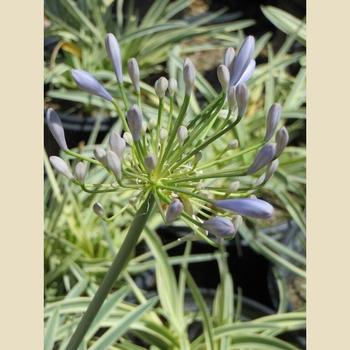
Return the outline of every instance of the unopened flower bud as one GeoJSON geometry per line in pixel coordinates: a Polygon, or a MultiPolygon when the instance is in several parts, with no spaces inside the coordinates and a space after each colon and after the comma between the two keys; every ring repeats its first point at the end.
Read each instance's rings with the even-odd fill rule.
{"type": "Polygon", "coordinates": [[[132,82],[133,86],[137,93],[141,92],[140,91],[140,76],[139,67],[136,59],[134,58],[132,58],[128,60],[128,70],[129,76],[132,82]]]}
{"type": "Polygon", "coordinates": [[[78,162],[75,167],[74,172],[76,178],[82,183],[84,182],[87,172],[87,166],[86,164],[82,162],[78,162]]]}
{"type": "Polygon", "coordinates": [[[276,157],[279,157],[287,145],[289,140],[289,134],[286,128],[284,127],[282,127],[276,134],[275,141],[276,139],[276,157]]]}
{"type": "Polygon", "coordinates": [[[154,118],[150,118],[149,123],[148,125],[150,130],[154,129],[157,125],[157,120],[154,118]]]}
{"type": "Polygon", "coordinates": [[[166,216],[166,223],[171,223],[177,219],[180,215],[183,210],[184,207],[181,201],[177,198],[176,198],[172,200],[167,209],[166,216]]]}
{"type": "Polygon", "coordinates": [[[116,38],[112,33],[108,33],[106,36],[105,41],[106,50],[111,62],[117,78],[118,83],[123,83],[123,79],[122,66],[120,50],[119,44],[116,38]]]}
{"type": "Polygon", "coordinates": [[[108,150],[106,154],[107,164],[107,165],[113,173],[117,179],[121,179],[122,177],[121,163],[119,158],[117,154],[112,151],[108,150]]]}
{"type": "Polygon", "coordinates": [[[248,90],[247,86],[243,83],[236,86],[236,98],[238,109],[238,116],[241,117],[245,114],[247,108],[248,100],[248,90]]]}
{"type": "Polygon", "coordinates": [[[184,144],[183,143],[188,136],[188,131],[186,127],[182,125],[181,125],[178,130],[177,132],[177,136],[180,144],[184,144]]]}
{"type": "Polygon", "coordinates": [[[271,162],[268,166],[266,170],[264,181],[265,182],[267,182],[274,174],[277,170],[279,165],[279,161],[280,160],[276,159],[275,160],[271,162]]]}
{"type": "Polygon", "coordinates": [[[165,128],[161,128],[160,131],[160,140],[164,141],[167,137],[168,136],[168,132],[165,128]]]}
{"type": "Polygon", "coordinates": [[[224,64],[230,71],[232,70],[232,66],[235,56],[235,50],[231,47],[230,47],[226,49],[224,56],[224,64]]]}
{"type": "Polygon", "coordinates": [[[93,151],[95,159],[97,160],[104,165],[106,165],[106,151],[102,148],[98,146],[93,151]]]}
{"type": "Polygon", "coordinates": [[[177,91],[177,80],[173,78],[170,78],[169,81],[169,88],[168,86],[169,94],[170,96],[174,96],[174,95],[177,91]]]}
{"type": "Polygon", "coordinates": [[[235,149],[239,147],[239,141],[236,139],[234,139],[230,141],[229,142],[227,146],[227,148],[231,150],[235,149]]]}
{"type": "Polygon", "coordinates": [[[66,142],[64,130],[60,118],[56,112],[51,108],[49,108],[46,113],[46,120],[48,127],[57,143],[63,151],[68,150],[67,144],[66,142]]]}
{"type": "Polygon", "coordinates": [[[157,95],[160,99],[163,98],[164,98],[166,90],[167,90],[168,86],[168,80],[164,77],[160,77],[155,83],[154,88],[157,95]]]}
{"type": "Polygon", "coordinates": [[[125,150],[126,145],[125,141],[117,132],[113,131],[110,135],[109,140],[109,145],[112,151],[116,153],[119,157],[121,159],[122,159],[124,150],[125,150]]]}
{"type": "Polygon", "coordinates": [[[183,77],[185,85],[185,95],[190,96],[192,92],[195,80],[196,74],[196,70],[192,62],[189,58],[186,58],[184,62],[183,75],[183,77]]]}
{"type": "Polygon", "coordinates": [[[123,138],[127,144],[132,145],[133,143],[133,139],[132,135],[128,132],[124,132],[123,137],[123,138]]]}
{"type": "Polygon", "coordinates": [[[238,181],[233,181],[235,182],[231,182],[228,187],[228,192],[233,193],[233,192],[237,192],[240,187],[240,182],[238,181]]]}
{"type": "Polygon", "coordinates": [[[154,170],[157,164],[157,162],[156,158],[153,154],[149,154],[145,157],[144,161],[146,168],[150,171],[154,170]]]}
{"type": "Polygon", "coordinates": [[[242,216],[238,215],[234,218],[233,223],[235,227],[237,231],[243,222],[243,220],[242,216]]]}
{"type": "Polygon", "coordinates": [[[85,71],[76,69],[73,69],[71,72],[73,78],[77,85],[83,90],[107,100],[108,101],[112,101],[112,97],[106,89],[89,73],[85,71]]]}
{"type": "Polygon", "coordinates": [[[233,86],[232,86],[228,88],[227,95],[227,100],[229,108],[231,111],[235,109],[237,105],[236,92],[236,88],[233,86]]]}
{"type": "Polygon", "coordinates": [[[281,105],[277,103],[274,103],[269,109],[266,123],[266,127],[265,142],[268,142],[272,137],[276,129],[280,119],[281,115],[281,105]]]}
{"type": "Polygon", "coordinates": [[[266,144],[259,150],[252,164],[247,171],[247,174],[252,174],[256,172],[265,166],[272,161],[275,156],[276,152],[276,145],[274,144],[266,144]]]}
{"type": "Polygon", "coordinates": [[[127,113],[127,119],[130,130],[131,133],[134,141],[139,141],[141,137],[142,132],[142,128],[143,118],[142,113],[138,106],[134,103],[127,113]]]}
{"type": "Polygon", "coordinates": [[[228,199],[218,200],[213,203],[219,208],[229,210],[243,216],[249,216],[249,217],[265,219],[270,218],[273,214],[274,210],[272,206],[267,202],[259,199],[247,198],[240,198],[236,199],[228,199]]]}
{"type": "Polygon", "coordinates": [[[234,225],[230,219],[224,217],[216,216],[202,223],[203,227],[210,233],[213,234],[219,238],[232,238],[235,233],[236,233],[236,229],[234,225]]]}
{"type": "Polygon", "coordinates": [[[229,83],[230,78],[230,74],[228,68],[224,65],[219,65],[217,69],[217,76],[223,91],[226,91],[229,83]]]}
{"type": "Polygon", "coordinates": [[[75,178],[74,177],[69,167],[65,161],[61,158],[56,156],[50,156],[49,160],[52,165],[56,170],[58,172],[66,177],[71,180],[75,178]]]}
{"type": "Polygon", "coordinates": [[[99,202],[95,202],[93,205],[93,210],[97,216],[102,217],[106,216],[105,215],[105,211],[103,207],[99,202]]]}

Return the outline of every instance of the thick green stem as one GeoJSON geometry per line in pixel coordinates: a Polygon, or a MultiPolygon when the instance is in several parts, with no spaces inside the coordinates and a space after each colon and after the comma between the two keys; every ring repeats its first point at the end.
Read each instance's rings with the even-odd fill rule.
{"type": "Polygon", "coordinates": [[[152,193],[150,193],[137,212],[129,230],[112,264],[102,282],[94,297],[89,305],[78,326],[71,338],[66,349],[67,350],[77,350],[95,317],[106,298],[128,261],[130,254],[136,245],[154,205],[154,198],[152,193]]]}

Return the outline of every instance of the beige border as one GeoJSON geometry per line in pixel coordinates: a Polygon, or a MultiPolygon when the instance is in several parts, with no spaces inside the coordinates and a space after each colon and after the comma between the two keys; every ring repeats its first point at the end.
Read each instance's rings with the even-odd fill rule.
{"type": "Polygon", "coordinates": [[[0,180],[1,186],[0,203],[1,207],[0,236],[0,274],[1,278],[0,299],[0,315],[1,323],[0,349],[16,350],[43,349],[43,333],[42,329],[43,309],[42,289],[43,281],[43,210],[43,154],[42,120],[43,110],[43,51],[42,47],[43,25],[43,2],[30,0],[28,1],[0,1],[0,27],[1,45],[0,62],[1,72],[0,76],[1,116],[1,163],[0,180]]]}

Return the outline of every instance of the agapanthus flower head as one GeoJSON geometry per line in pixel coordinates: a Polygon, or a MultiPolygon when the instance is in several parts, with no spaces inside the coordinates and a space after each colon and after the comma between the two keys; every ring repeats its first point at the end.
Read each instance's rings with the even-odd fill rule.
{"type": "Polygon", "coordinates": [[[236,233],[236,229],[235,226],[231,220],[225,217],[215,216],[203,222],[203,227],[210,233],[214,235],[219,238],[233,238],[234,234],[236,233]]]}
{"type": "Polygon", "coordinates": [[[117,78],[118,83],[123,83],[123,79],[122,66],[121,56],[119,44],[116,38],[112,33],[108,33],[106,36],[105,41],[106,50],[111,62],[117,78]]]}
{"type": "Polygon", "coordinates": [[[274,103],[270,108],[268,112],[266,124],[266,127],[265,142],[268,142],[272,137],[278,125],[281,115],[282,108],[280,104],[276,103],[274,103]]]}
{"type": "Polygon", "coordinates": [[[139,67],[136,59],[134,58],[132,58],[128,60],[128,70],[129,76],[132,82],[134,88],[139,94],[140,90],[140,76],[139,67]]]}
{"type": "Polygon", "coordinates": [[[131,107],[127,113],[127,119],[130,130],[131,133],[134,141],[139,141],[141,137],[142,132],[142,128],[143,118],[142,113],[138,106],[135,104],[131,106],[131,107]]]}
{"type": "Polygon", "coordinates": [[[46,121],[49,128],[54,138],[62,150],[68,150],[63,127],[61,120],[56,112],[51,108],[49,108],[46,113],[46,121]]]}
{"type": "Polygon", "coordinates": [[[274,144],[266,144],[259,150],[253,162],[247,171],[247,174],[252,174],[256,172],[265,166],[273,160],[276,154],[276,145],[274,144]]]}
{"type": "Polygon", "coordinates": [[[108,101],[112,101],[112,97],[108,91],[89,73],[85,71],[77,69],[72,69],[71,73],[74,80],[79,87],[80,88],[85,91],[89,93],[100,97],[108,101]]]}
{"type": "Polygon", "coordinates": [[[52,165],[56,170],[57,171],[66,177],[71,180],[75,178],[74,177],[69,166],[68,165],[63,159],[57,156],[50,156],[49,160],[52,165]]]}

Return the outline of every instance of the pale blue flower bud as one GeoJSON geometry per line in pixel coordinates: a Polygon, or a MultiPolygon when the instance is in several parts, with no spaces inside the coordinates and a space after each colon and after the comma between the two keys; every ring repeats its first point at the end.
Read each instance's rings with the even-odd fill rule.
{"type": "Polygon", "coordinates": [[[282,127],[276,134],[275,141],[276,139],[276,157],[280,156],[280,155],[283,151],[287,145],[289,140],[289,134],[286,128],[284,127],[282,127]]]}
{"type": "Polygon", "coordinates": [[[108,150],[106,154],[107,164],[107,165],[113,173],[117,179],[121,179],[122,177],[121,162],[117,154],[112,151],[108,150]]]}
{"type": "Polygon", "coordinates": [[[141,137],[142,131],[143,118],[142,113],[138,106],[135,104],[131,106],[131,107],[127,113],[127,119],[130,130],[131,133],[134,141],[139,141],[141,137]]]}
{"type": "Polygon", "coordinates": [[[182,125],[178,128],[177,135],[178,139],[180,144],[184,144],[183,143],[186,139],[188,136],[188,131],[186,127],[182,125]]]}
{"type": "Polygon", "coordinates": [[[71,180],[75,178],[74,177],[69,167],[65,161],[61,158],[56,156],[50,156],[49,160],[52,165],[56,170],[58,172],[66,177],[71,180]]]}
{"type": "Polygon", "coordinates": [[[241,77],[237,83],[237,85],[242,83],[246,83],[251,77],[253,74],[255,70],[256,65],[256,61],[253,59],[252,59],[249,64],[247,68],[244,72],[241,77]]]}
{"type": "Polygon", "coordinates": [[[51,108],[49,108],[46,113],[46,119],[48,127],[57,143],[59,145],[62,150],[68,150],[68,149],[65,137],[64,129],[60,119],[57,113],[51,108]]]}
{"type": "Polygon", "coordinates": [[[156,157],[152,154],[150,154],[145,157],[144,162],[147,169],[151,171],[154,170],[157,164],[157,162],[156,157]]]}
{"type": "Polygon", "coordinates": [[[248,95],[248,90],[247,86],[243,83],[236,86],[236,98],[238,110],[238,116],[241,117],[245,114],[247,107],[248,103],[248,99],[249,93],[248,95]]]}
{"type": "Polygon", "coordinates": [[[224,59],[224,65],[230,70],[228,71],[232,71],[232,67],[235,56],[235,50],[231,47],[230,47],[225,50],[224,59]]]}
{"type": "Polygon", "coordinates": [[[234,110],[235,109],[237,105],[236,94],[236,88],[233,86],[232,86],[228,88],[227,95],[227,99],[228,105],[230,110],[234,110]]]}
{"type": "Polygon", "coordinates": [[[188,96],[190,96],[192,92],[195,80],[196,74],[196,70],[192,62],[189,58],[186,58],[184,62],[183,75],[183,77],[185,85],[185,94],[188,96]]]}
{"type": "Polygon", "coordinates": [[[108,33],[106,36],[105,41],[106,50],[111,62],[115,72],[117,79],[118,83],[123,83],[123,79],[122,66],[120,50],[119,44],[116,38],[112,33],[108,33]]]}
{"type": "Polygon", "coordinates": [[[235,58],[232,65],[230,84],[231,86],[234,85],[234,86],[238,84],[243,75],[247,69],[252,59],[254,53],[255,45],[255,40],[253,36],[248,36],[244,41],[240,48],[238,53],[235,58]]]}
{"type": "Polygon", "coordinates": [[[265,219],[270,218],[273,214],[274,210],[272,206],[267,202],[259,199],[247,198],[240,198],[236,199],[230,199],[218,200],[213,203],[219,208],[229,210],[243,216],[249,216],[249,217],[265,219]]]}
{"type": "Polygon", "coordinates": [[[177,198],[176,198],[172,200],[167,209],[166,216],[166,223],[171,223],[177,219],[180,215],[183,210],[184,207],[181,201],[177,198]]]}
{"type": "Polygon", "coordinates": [[[164,98],[166,90],[167,90],[168,86],[168,80],[164,77],[160,77],[155,83],[154,88],[156,93],[159,98],[164,98]]]}
{"type": "Polygon", "coordinates": [[[86,164],[82,162],[78,162],[75,167],[74,172],[76,179],[77,179],[82,183],[84,182],[87,172],[87,166],[86,164]]]}
{"type": "Polygon", "coordinates": [[[104,165],[107,165],[106,158],[106,151],[102,148],[98,146],[93,151],[95,159],[97,160],[104,165]]]}
{"type": "Polygon", "coordinates": [[[258,170],[262,168],[272,161],[275,156],[276,152],[276,145],[274,144],[266,144],[259,150],[252,164],[247,171],[247,174],[252,174],[258,171],[258,170]]]}
{"type": "Polygon", "coordinates": [[[71,72],[73,78],[77,85],[83,90],[89,92],[89,93],[100,97],[108,101],[112,101],[112,97],[108,91],[89,73],[85,71],[76,69],[73,69],[71,72]]]}
{"type": "Polygon", "coordinates": [[[217,69],[217,76],[223,91],[226,91],[229,83],[230,78],[230,74],[228,68],[224,65],[219,65],[217,69]]]}
{"type": "Polygon", "coordinates": [[[138,93],[140,90],[140,76],[139,67],[136,59],[134,58],[132,58],[128,60],[128,70],[129,76],[132,82],[134,88],[138,93]]]}
{"type": "Polygon", "coordinates": [[[104,217],[105,213],[105,211],[103,207],[99,202],[95,202],[93,205],[93,210],[97,216],[102,217],[104,217]]]}
{"type": "Polygon", "coordinates": [[[202,223],[203,227],[210,233],[213,234],[219,238],[232,238],[235,233],[236,233],[236,229],[233,223],[230,219],[224,217],[216,216],[202,223]]]}
{"type": "Polygon", "coordinates": [[[113,131],[110,135],[109,140],[109,145],[112,151],[116,153],[119,157],[121,159],[122,159],[124,150],[125,150],[126,145],[125,141],[117,132],[113,131]]]}
{"type": "Polygon", "coordinates": [[[280,104],[276,103],[274,103],[270,108],[268,112],[266,124],[266,132],[264,140],[267,142],[271,139],[278,125],[279,121],[281,117],[281,111],[282,109],[280,104]]]}
{"type": "Polygon", "coordinates": [[[177,83],[176,79],[172,78],[170,78],[169,81],[169,88],[168,86],[169,94],[170,96],[174,96],[174,95],[177,91],[177,83]]]}

